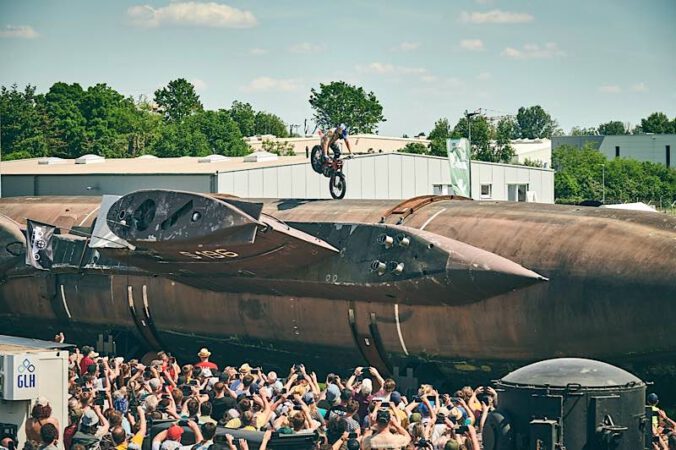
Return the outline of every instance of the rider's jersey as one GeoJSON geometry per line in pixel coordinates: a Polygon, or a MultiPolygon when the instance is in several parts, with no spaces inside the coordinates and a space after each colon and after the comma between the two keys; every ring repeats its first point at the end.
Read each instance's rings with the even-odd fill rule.
{"type": "Polygon", "coordinates": [[[348,133],[347,128],[343,128],[341,131],[339,127],[337,127],[327,132],[327,136],[330,144],[342,139],[344,140],[348,138],[348,133]]]}

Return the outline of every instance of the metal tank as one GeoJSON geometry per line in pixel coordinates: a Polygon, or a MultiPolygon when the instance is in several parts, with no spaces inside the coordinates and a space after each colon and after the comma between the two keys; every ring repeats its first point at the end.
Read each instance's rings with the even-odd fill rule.
{"type": "Polygon", "coordinates": [[[636,450],[645,448],[645,438],[649,422],[646,415],[645,402],[646,383],[623,369],[595,360],[575,358],[562,358],[542,361],[515,370],[494,384],[499,394],[499,407],[488,416],[483,432],[484,450],[607,450],[636,450]]]}

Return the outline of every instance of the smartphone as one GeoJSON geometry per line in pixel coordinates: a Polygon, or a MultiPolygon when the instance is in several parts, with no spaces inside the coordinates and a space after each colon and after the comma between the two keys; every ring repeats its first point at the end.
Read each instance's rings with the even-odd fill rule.
{"type": "Polygon", "coordinates": [[[390,404],[389,402],[382,402],[381,405],[381,407],[385,408],[389,408],[390,404]]]}
{"type": "Polygon", "coordinates": [[[293,408],[295,410],[301,410],[303,409],[301,405],[294,405],[293,408]]]}
{"type": "Polygon", "coordinates": [[[469,429],[468,426],[464,425],[457,427],[456,431],[458,434],[462,434],[467,433],[469,429]]]}

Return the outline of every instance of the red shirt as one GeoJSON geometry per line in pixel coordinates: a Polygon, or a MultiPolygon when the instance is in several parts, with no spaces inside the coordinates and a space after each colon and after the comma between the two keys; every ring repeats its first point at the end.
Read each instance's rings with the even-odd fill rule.
{"type": "Polygon", "coordinates": [[[214,370],[218,370],[218,366],[214,363],[209,361],[201,361],[199,362],[194,364],[195,367],[206,368],[208,368],[213,371],[214,370]]]}
{"type": "Polygon", "coordinates": [[[64,431],[63,436],[63,440],[64,446],[66,450],[69,450],[71,446],[73,436],[77,430],[77,424],[72,424],[65,428],[64,431]]]}
{"type": "Polygon", "coordinates": [[[80,375],[85,375],[89,366],[95,364],[95,361],[87,356],[84,356],[80,362],[80,375]]]}

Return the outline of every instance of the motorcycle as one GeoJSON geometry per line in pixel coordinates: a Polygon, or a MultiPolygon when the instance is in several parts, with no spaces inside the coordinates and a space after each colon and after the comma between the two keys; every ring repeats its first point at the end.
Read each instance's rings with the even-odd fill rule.
{"type": "Polygon", "coordinates": [[[343,161],[340,157],[340,151],[334,151],[335,158],[322,158],[323,154],[321,145],[315,145],[312,149],[310,157],[313,170],[318,173],[323,175],[329,179],[329,188],[332,198],[337,199],[343,199],[346,193],[346,178],[343,172],[343,161]]]}

